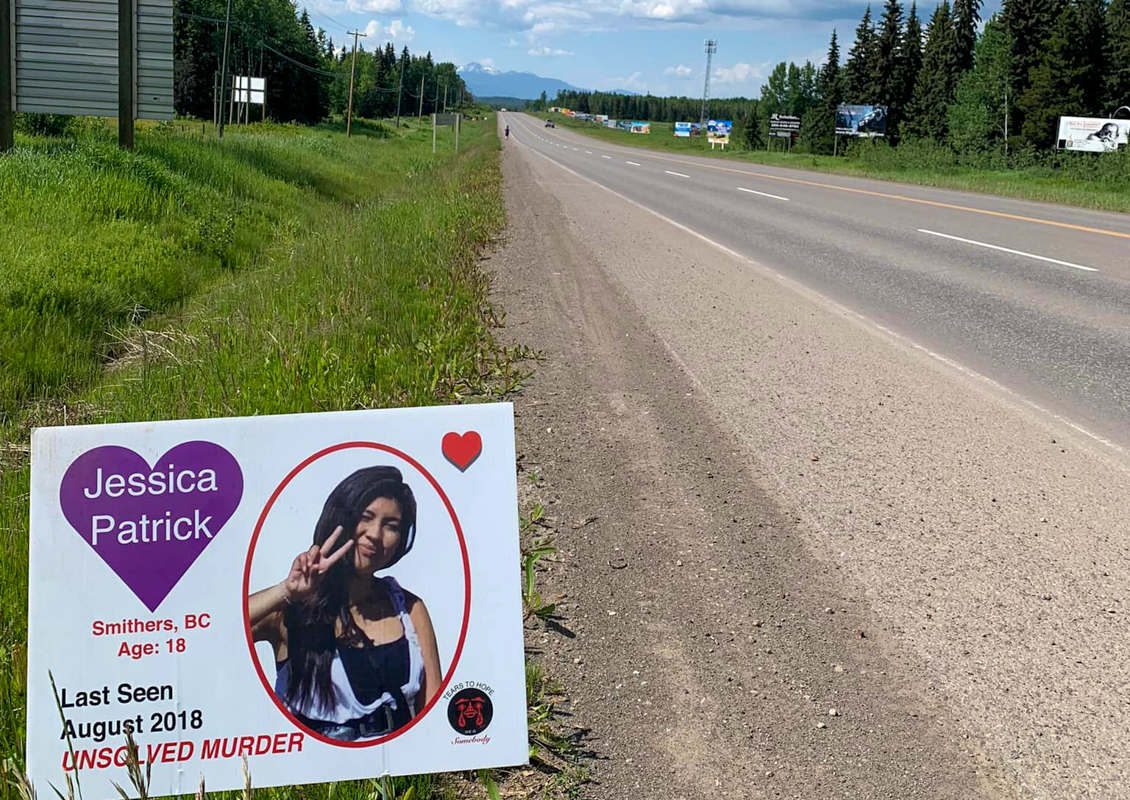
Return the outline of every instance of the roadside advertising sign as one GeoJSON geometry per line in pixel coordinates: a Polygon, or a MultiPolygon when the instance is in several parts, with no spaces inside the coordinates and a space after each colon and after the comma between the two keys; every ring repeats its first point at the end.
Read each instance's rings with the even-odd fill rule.
{"type": "Polygon", "coordinates": [[[674,122],[674,136],[679,137],[691,137],[691,122],[674,122]]]}
{"type": "Polygon", "coordinates": [[[1130,137],[1130,119],[1110,119],[1067,117],[1059,117],[1057,148],[1069,150],[1089,152],[1110,152],[1126,146],[1130,137]]]}
{"type": "Polygon", "coordinates": [[[635,134],[650,134],[650,122],[634,121],[630,123],[629,132],[635,134]]]}
{"type": "Polygon", "coordinates": [[[265,101],[265,77],[233,76],[233,90],[235,102],[262,105],[265,101]]]}
{"type": "Polygon", "coordinates": [[[838,106],[836,114],[835,135],[862,137],[874,137],[885,136],[887,123],[887,108],[883,106],[861,105],[849,105],[845,104],[838,106]]]}
{"type": "Polygon", "coordinates": [[[732,128],[732,120],[708,120],[707,125],[707,129],[708,139],[717,142],[728,141],[732,128]]]}
{"type": "Polygon", "coordinates": [[[769,131],[771,136],[787,138],[795,136],[799,134],[801,126],[801,118],[797,116],[778,114],[771,114],[769,121],[769,131]]]}
{"type": "Polygon", "coordinates": [[[27,770],[38,787],[62,787],[77,772],[85,800],[116,798],[115,782],[126,788],[126,735],[133,735],[143,770],[151,769],[150,796],[194,794],[202,778],[211,790],[243,787],[242,762],[246,756],[253,785],[261,787],[522,764],[528,760],[513,413],[510,403],[38,429],[32,439],[27,728],[27,770]]]}

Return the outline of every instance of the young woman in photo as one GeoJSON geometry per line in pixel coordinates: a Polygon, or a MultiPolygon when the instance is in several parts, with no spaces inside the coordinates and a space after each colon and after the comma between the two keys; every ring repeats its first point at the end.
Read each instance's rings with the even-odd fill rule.
{"type": "Polygon", "coordinates": [[[428,611],[421,599],[400,587],[392,576],[376,577],[374,573],[393,567],[413,547],[416,530],[416,501],[399,470],[388,465],[358,469],[330,493],[314,531],[312,547],[297,556],[283,582],[248,596],[248,610],[253,639],[271,643],[277,667],[275,694],[303,725],[326,737],[346,741],[380,737],[403,727],[429,703],[442,682],[437,643],[428,611]]]}

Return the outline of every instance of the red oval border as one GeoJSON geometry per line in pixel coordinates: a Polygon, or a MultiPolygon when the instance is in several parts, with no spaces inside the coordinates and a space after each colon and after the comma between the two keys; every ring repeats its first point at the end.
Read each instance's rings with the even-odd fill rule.
{"type": "Polygon", "coordinates": [[[440,699],[450,682],[460,659],[468,631],[471,601],[471,582],[469,558],[465,538],[458,518],[448,497],[434,477],[418,462],[403,452],[389,446],[374,442],[355,441],[342,443],[323,449],[305,459],[288,474],[270,496],[259,517],[249,544],[243,576],[243,618],[246,636],[252,663],[265,690],[276,706],[298,729],[318,740],[331,745],[349,748],[368,748],[385,743],[407,732],[428,714],[440,699]],[[392,733],[368,742],[344,742],[326,737],[311,730],[298,721],[277,696],[266,676],[256,654],[250,626],[248,603],[251,562],[263,524],[277,499],[294,477],[313,462],[327,455],[350,448],[365,448],[387,452],[407,462],[428,480],[443,502],[453,522],[461,551],[464,576],[464,610],[460,635],[448,671],[431,701],[408,723],[392,733]]]}

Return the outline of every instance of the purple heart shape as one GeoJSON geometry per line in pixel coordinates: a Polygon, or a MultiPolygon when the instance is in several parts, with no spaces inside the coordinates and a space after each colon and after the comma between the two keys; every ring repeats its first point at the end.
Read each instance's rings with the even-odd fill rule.
{"type": "Polygon", "coordinates": [[[134,450],[119,446],[100,446],[82,454],[68,467],[60,486],[60,504],[65,517],[80,535],[151,611],[156,609],[240,505],[244,477],[236,459],[224,448],[207,441],[192,441],[175,446],[156,461],[154,468],[134,450]]]}

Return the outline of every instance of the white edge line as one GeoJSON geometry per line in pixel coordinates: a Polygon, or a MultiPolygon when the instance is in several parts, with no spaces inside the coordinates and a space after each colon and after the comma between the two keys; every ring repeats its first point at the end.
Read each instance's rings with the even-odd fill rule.
{"type": "Polygon", "coordinates": [[[762,196],[782,201],[789,202],[789,198],[758,191],[742,187],[737,187],[737,190],[744,192],[762,196]]]}
{"type": "Polygon", "coordinates": [[[685,178],[689,178],[690,176],[685,174],[672,171],[668,170],[665,170],[666,173],[672,175],[685,178]]]}
{"type": "Polygon", "coordinates": [[[1089,272],[1098,272],[1098,269],[1039,255],[1029,253],[1008,248],[924,229],[916,229],[921,233],[1008,253],[1089,272]]]}
{"type": "MultiPolygon", "coordinates": [[[[904,335],[892,330],[789,277],[731,249],[720,243],[594,180],[582,175],[538,151],[530,148],[532,152],[572,175],[599,188],[736,259],[763,271],[802,294],[816,299],[833,309],[860,322],[970,378],[983,383],[1009,398],[1016,404],[1024,406],[1073,430],[1123,457],[1130,455],[1130,451],[1120,445],[1029,399],[995,380],[933,350],[904,335]]],[[[681,360],[675,357],[697,384],[698,380],[681,360]]]]}
{"type": "Polygon", "coordinates": [[[636,162],[630,161],[626,161],[625,163],[630,165],[639,166],[640,166],[640,164],[636,162]]]}

